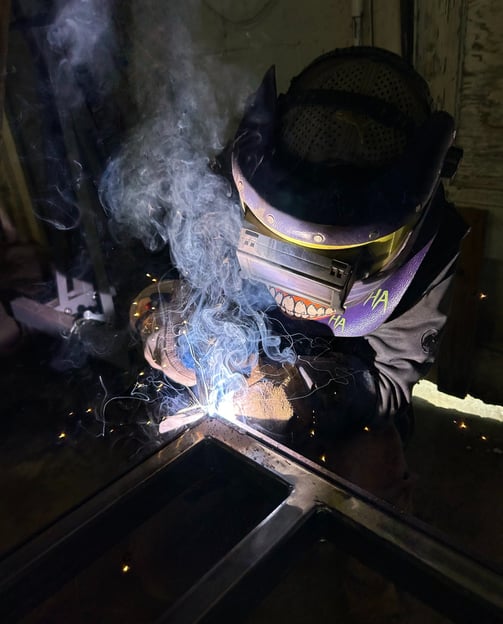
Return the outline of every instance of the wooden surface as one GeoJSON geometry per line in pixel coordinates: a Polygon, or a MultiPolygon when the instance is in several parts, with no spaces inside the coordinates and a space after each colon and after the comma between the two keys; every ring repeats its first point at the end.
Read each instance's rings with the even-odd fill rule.
{"type": "Polygon", "coordinates": [[[11,242],[15,240],[23,242],[30,241],[36,241],[43,244],[45,240],[42,230],[34,214],[32,204],[23,169],[4,109],[6,65],[7,59],[10,12],[10,0],[0,0],[0,227],[6,240],[11,242]]]}
{"type": "MultiPolygon", "coordinates": [[[[363,0],[362,33],[362,44],[372,46],[372,45],[390,50],[398,54],[401,54],[401,23],[400,0],[363,0]]],[[[348,2],[348,6],[352,3],[348,2]]]]}
{"type": "Polygon", "coordinates": [[[463,58],[466,0],[421,0],[416,2],[414,63],[416,68],[429,84],[435,104],[439,108],[447,111],[457,118],[459,88],[463,58]]]}
{"type": "Polygon", "coordinates": [[[486,256],[503,261],[503,252],[501,241],[503,234],[503,73],[503,3],[499,0],[471,0],[468,4],[463,62],[463,69],[459,103],[459,140],[465,151],[463,164],[456,179],[451,195],[458,205],[474,205],[469,199],[478,192],[477,205],[485,207],[490,211],[490,227],[487,243],[486,256]]]}
{"type": "Polygon", "coordinates": [[[9,23],[10,15],[10,0],[0,1],[0,145],[2,140],[2,125],[4,108],[5,86],[6,65],[9,23]]]}
{"type": "Polygon", "coordinates": [[[436,105],[454,115],[457,122],[457,142],[464,150],[464,157],[456,177],[448,189],[449,198],[459,206],[484,208],[488,210],[490,222],[485,256],[503,261],[503,247],[500,242],[503,235],[503,90],[503,3],[499,0],[421,0],[416,6],[415,66],[429,82],[436,105]]]}
{"type": "Polygon", "coordinates": [[[2,0],[0,3],[0,130],[1,128],[1,118],[3,111],[3,107],[5,84],[5,69],[7,49],[8,31],[10,12],[10,0],[2,0]]]}
{"type": "Polygon", "coordinates": [[[483,210],[463,208],[459,210],[471,228],[463,242],[457,271],[453,285],[451,312],[445,330],[436,364],[436,382],[440,391],[463,398],[471,389],[472,371],[475,354],[477,324],[479,307],[481,302],[480,277],[482,267],[487,218],[487,211],[483,210]]]}
{"type": "Polygon", "coordinates": [[[464,253],[473,265],[463,268],[465,279],[458,278],[455,296],[458,301],[438,366],[439,381],[445,389],[454,388],[451,392],[462,396],[469,377],[477,373],[470,387],[470,393],[479,397],[482,379],[485,395],[501,396],[500,382],[495,380],[488,392],[488,379],[497,380],[495,372],[503,368],[503,343],[500,328],[503,324],[503,307],[497,303],[503,301],[503,283],[496,277],[503,273],[503,2],[499,0],[416,0],[414,64],[429,83],[436,106],[454,114],[457,128],[456,144],[463,148],[464,156],[456,176],[446,188],[448,196],[466,215],[475,214],[472,232],[465,245],[469,250],[464,253]],[[469,276],[479,265],[483,265],[483,276],[487,276],[489,264],[495,278],[484,286],[487,296],[484,313],[484,344],[476,344],[473,281],[469,276]],[[485,240],[478,235],[481,219],[487,222],[485,240]],[[464,346],[471,355],[464,358],[464,346]],[[481,349],[485,352],[482,362],[481,349]]]}

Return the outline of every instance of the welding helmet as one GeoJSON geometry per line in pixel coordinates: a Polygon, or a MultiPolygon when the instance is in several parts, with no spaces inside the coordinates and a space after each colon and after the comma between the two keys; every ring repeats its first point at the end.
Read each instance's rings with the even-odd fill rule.
{"type": "Polygon", "coordinates": [[[286,94],[277,95],[274,66],[267,72],[259,88],[248,104],[232,145],[232,172],[245,216],[237,254],[244,276],[263,281],[282,310],[292,316],[324,322],[344,336],[364,335],[385,321],[399,302],[431,245],[433,235],[419,237],[438,192],[441,175],[452,175],[462,152],[454,147],[454,119],[444,111],[433,111],[428,85],[400,56],[377,48],[358,47],[336,50],[318,58],[293,79],[286,94]]]}

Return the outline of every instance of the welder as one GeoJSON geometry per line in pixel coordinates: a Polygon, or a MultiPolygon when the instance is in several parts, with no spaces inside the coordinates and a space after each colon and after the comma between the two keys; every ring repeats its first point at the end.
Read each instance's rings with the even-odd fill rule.
{"type": "MultiPolygon", "coordinates": [[[[244,216],[237,254],[243,277],[265,283],[275,307],[267,313],[280,332],[293,340],[298,359],[292,379],[295,417],[287,425],[296,430],[296,446],[352,481],[395,504],[406,507],[410,485],[402,447],[412,432],[411,392],[415,383],[426,374],[434,359],[449,309],[449,290],[466,225],[445,196],[441,179],[454,175],[463,151],[454,145],[454,121],[447,112],[434,110],[427,84],[405,60],[391,52],[377,48],[359,47],[335,50],[316,59],[292,80],[287,93],[277,95],[274,66],[268,71],[255,94],[250,98],[234,139],[219,160],[220,171],[231,179],[244,216]]],[[[193,372],[185,369],[176,357],[175,339],[164,327],[156,332],[147,331],[145,354],[150,363],[190,386],[197,383],[193,372]],[[164,357],[154,355],[160,338],[164,357]]],[[[273,413],[271,435],[281,434],[282,421],[275,430],[273,413]]]]}
{"type": "Polygon", "coordinates": [[[357,47],[335,50],[316,59],[292,80],[286,94],[277,95],[274,68],[270,69],[248,105],[232,145],[231,162],[232,174],[245,217],[238,253],[244,275],[265,282],[278,307],[277,317],[290,335],[302,336],[295,345],[305,368],[316,406],[315,437],[333,441],[332,467],[376,493],[396,502],[409,484],[400,445],[412,434],[411,392],[414,385],[432,366],[449,308],[449,289],[466,226],[452,205],[446,200],[441,179],[453,177],[463,151],[454,145],[454,120],[447,112],[434,110],[427,84],[405,60],[391,52],[377,48],[357,47]],[[374,469],[374,461],[385,464],[379,476],[374,469]]]}
{"type": "MultiPolygon", "coordinates": [[[[277,333],[293,343],[297,359],[294,366],[262,360],[248,375],[249,389],[233,399],[238,419],[273,436],[351,482],[404,511],[411,511],[412,484],[403,449],[413,429],[412,387],[432,366],[449,308],[449,292],[462,239],[468,230],[452,204],[445,199],[442,179],[454,175],[463,151],[454,145],[454,121],[447,112],[434,110],[427,83],[401,57],[381,49],[359,47],[335,50],[316,59],[294,78],[285,94],[277,95],[274,68],[269,69],[255,94],[250,99],[233,140],[214,165],[217,172],[228,177],[242,210],[242,226],[236,251],[242,277],[262,284],[269,297],[268,319],[277,333]]],[[[142,332],[145,358],[180,386],[197,387],[197,371],[180,358],[179,341],[185,329],[183,280],[154,284],[137,297],[131,309],[131,324],[142,332]]],[[[341,562],[351,622],[388,621],[400,610],[395,586],[353,561],[341,562]]],[[[200,415],[180,412],[176,418],[165,418],[166,427],[200,415]]]]}

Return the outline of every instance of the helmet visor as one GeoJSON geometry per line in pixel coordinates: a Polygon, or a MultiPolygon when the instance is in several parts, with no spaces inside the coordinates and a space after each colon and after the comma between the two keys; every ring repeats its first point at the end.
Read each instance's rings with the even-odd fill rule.
{"type": "Polygon", "coordinates": [[[238,248],[238,257],[242,271],[245,276],[265,283],[276,302],[287,314],[307,319],[318,320],[325,316],[343,312],[348,297],[352,306],[357,300],[350,295],[353,283],[385,272],[386,268],[402,250],[412,230],[412,225],[407,225],[392,233],[369,243],[349,246],[309,246],[298,240],[283,236],[267,227],[245,206],[245,217],[248,224],[243,227],[238,248]]]}
{"type": "Polygon", "coordinates": [[[327,245],[312,243],[308,243],[304,240],[285,235],[265,224],[257,218],[250,208],[243,203],[245,218],[258,232],[277,240],[283,241],[297,245],[301,248],[314,250],[317,254],[352,265],[357,271],[354,279],[364,279],[378,273],[383,270],[390,264],[403,248],[416,224],[416,220],[405,225],[391,233],[368,242],[351,245],[327,245]]]}

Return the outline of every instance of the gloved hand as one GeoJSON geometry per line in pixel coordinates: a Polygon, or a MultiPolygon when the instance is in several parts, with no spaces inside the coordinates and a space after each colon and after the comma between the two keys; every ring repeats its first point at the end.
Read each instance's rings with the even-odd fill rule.
{"type": "Polygon", "coordinates": [[[321,436],[340,437],[373,425],[376,411],[376,386],[373,373],[365,363],[354,355],[337,353],[328,353],[321,356],[299,356],[296,366],[298,374],[286,388],[286,392],[293,408],[300,428],[308,428],[321,436]]]}
{"type": "Polygon", "coordinates": [[[167,280],[146,288],[138,294],[130,309],[130,326],[139,332],[143,343],[145,359],[152,367],[162,371],[170,380],[190,388],[196,384],[196,376],[194,371],[186,367],[180,359],[177,353],[177,342],[178,336],[183,330],[183,319],[180,312],[181,304],[180,284],[179,280],[167,280]]]}

